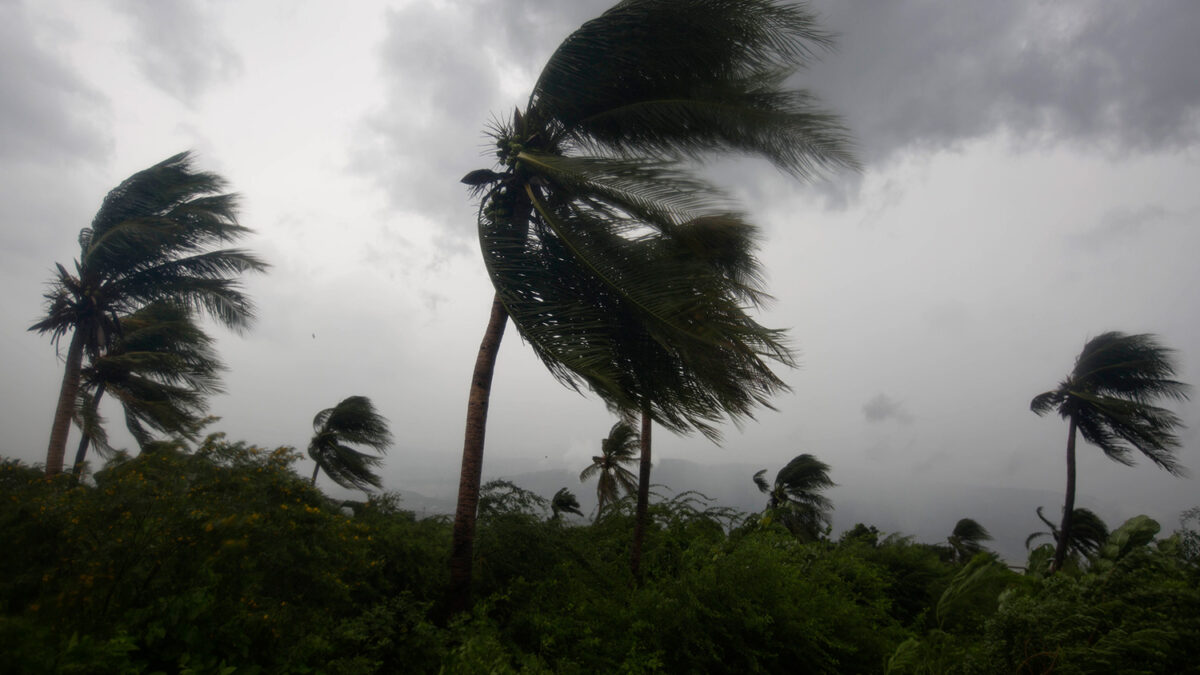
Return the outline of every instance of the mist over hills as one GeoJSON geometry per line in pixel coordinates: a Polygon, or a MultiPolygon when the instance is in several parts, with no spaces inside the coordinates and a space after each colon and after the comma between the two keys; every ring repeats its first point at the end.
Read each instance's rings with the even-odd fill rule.
{"type": "MultiPolygon", "coordinates": [[[[1022,564],[1026,557],[1025,540],[1031,533],[1047,529],[1035,516],[1036,506],[1044,506],[1046,516],[1056,520],[1062,496],[1052,491],[959,484],[906,482],[881,486],[838,485],[827,493],[834,505],[832,535],[836,537],[859,522],[876,527],[885,534],[896,533],[924,543],[944,543],[959,518],[970,517],[984,525],[995,538],[988,546],[1012,564],[1022,564]]],[[[655,493],[666,498],[690,489],[711,498],[713,505],[732,508],[748,514],[762,511],[766,500],[751,481],[754,473],[764,467],[741,462],[711,465],[669,457],[656,463],[651,477],[655,493]]],[[[577,497],[588,519],[570,518],[582,525],[593,517],[596,505],[595,482],[581,483],[576,470],[538,468],[538,461],[512,464],[509,471],[484,474],[484,481],[502,479],[547,498],[563,487],[569,488],[577,497]]],[[[402,507],[425,516],[454,513],[454,486],[444,482],[444,474],[440,483],[427,482],[422,491],[400,490],[402,507]]],[[[1106,515],[1094,502],[1084,498],[1079,505],[1106,515]]],[[[1173,520],[1161,522],[1165,531],[1171,531],[1173,520]]],[[[778,467],[772,467],[768,473],[769,479],[778,467]]],[[[1109,521],[1110,528],[1121,523],[1109,521]]]]}

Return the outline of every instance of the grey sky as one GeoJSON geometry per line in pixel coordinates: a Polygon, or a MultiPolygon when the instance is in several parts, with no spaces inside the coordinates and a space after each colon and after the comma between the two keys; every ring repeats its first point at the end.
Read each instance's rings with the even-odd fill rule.
{"type": "MultiPolygon", "coordinates": [[[[1180,352],[1183,379],[1200,385],[1198,282],[1200,145],[1200,4],[1193,2],[826,2],[813,4],[840,43],[796,79],[843,115],[856,136],[866,171],[804,187],[759,162],[728,159],[707,168],[764,228],[763,258],[776,302],[762,315],[765,324],[789,328],[804,365],[783,375],[795,390],[717,447],[700,438],[656,437],[659,457],[725,465],[745,462],[749,473],[809,451],[831,465],[846,516],[908,526],[903,513],[927,513],[940,484],[969,496],[970,486],[1044,496],[1052,513],[1061,487],[1065,424],[1029,413],[1029,398],[1059,382],[1087,337],[1106,330],[1157,333],[1180,352]]],[[[397,443],[385,466],[386,486],[448,496],[456,481],[468,379],[491,296],[474,240],[474,207],[457,179],[485,165],[481,132],[490,118],[523,104],[542,64],[570,29],[606,8],[606,2],[538,1],[162,3],[0,0],[0,266],[4,396],[0,454],[41,462],[61,369],[51,345],[24,330],[41,312],[40,295],[55,261],[70,264],[76,240],[107,190],[132,173],[187,147],[244,196],[243,222],[258,232],[248,244],[275,265],[270,275],[246,281],[261,309],[257,326],[243,338],[214,330],[230,370],[214,409],[229,436],[265,445],[306,445],[313,413],[355,393],[370,396],[393,424],[397,443]]],[[[560,388],[511,331],[502,349],[493,398],[485,473],[583,469],[613,421],[598,401],[560,388]]],[[[1196,503],[1194,480],[1173,478],[1145,463],[1126,469],[1086,451],[1080,465],[1081,499],[1112,521],[1147,511],[1172,528],[1177,512],[1196,503]]],[[[1189,427],[1180,459],[1200,472],[1195,404],[1178,408],[1189,427]]],[[[944,513],[946,532],[959,517],[975,517],[996,532],[986,513],[944,513]]],[[[1012,508],[1028,514],[1027,533],[1037,526],[1032,503],[1012,508]]]]}

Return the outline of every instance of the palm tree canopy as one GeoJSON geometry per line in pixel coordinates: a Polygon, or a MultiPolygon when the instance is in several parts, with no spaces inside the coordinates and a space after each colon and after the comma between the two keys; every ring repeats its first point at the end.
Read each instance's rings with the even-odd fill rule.
{"type": "Polygon", "coordinates": [[[778,472],[773,484],[766,482],[766,470],[761,470],[753,476],[754,483],[763,493],[769,496],[767,508],[768,513],[778,513],[782,522],[790,531],[812,538],[818,536],[822,527],[830,523],[828,512],[833,508],[830,500],[818,493],[836,485],[829,477],[830,466],[806,452],[794,458],[778,472]]]}
{"type": "Polygon", "coordinates": [[[376,412],[370,400],[363,396],[350,396],[333,407],[320,411],[313,419],[314,435],[308,449],[308,454],[329,477],[342,487],[365,490],[370,486],[378,488],[382,485],[380,477],[371,470],[382,463],[382,455],[393,440],[386,419],[376,412]],[[375,451],[379,454],[368,454],[350,446],[364,446],[375,451]]]}
{"type": "Polygon", "coordinates": [[[80,257],[75,263],[73,274],[60,264],[47,294],[47,315],[30,328],[41,333],[50,332],[55,340],[74,329],[87,328],[85,344],[90,354],[98,354],[119,331],[119,317],[131,315],[145,304],[165,298],[203,311],[234,330],[242,330],[253,316],[253,305],[243,292],[235,275],[248,271],[263,271],[269,266],[248,251],[221,247],[251,232],[237,222],[237,195],[222,193],[227,183],[214,173],[193,171],[191,153],[183,152],[129,177],[106,196],[90,227],[79,233],[80,257]]]}
{"type": "Polygon", "coordinates": [[[792,174],[805,175],[818,168],[853,166],[844,130],[834,117],[817,109],[808,94],[783,90],[784,77],[802,64],[810,49],[828,43],[802,9],[763,0],[633,0],[621,3],[572,34],[549,59],[524,110],[492,126],[501,171],[479,170],[463,179],[482,195],[479,222],[482,251],[499,298],[527,342],[556,377],[571,387],[589,386],[617,411],[649,409],[653,419],[675,431],[697,430],[716,438],[715,424],[726,415],[737,422],[785,387],[766,362],[794,363],[780,331],[765,328],[749,317],[747,310],[766,299],[754,254],[758,232],[712,187],[680,167],[677,160],[726,150],[761,155],[792,174]]]}
{"type": "Polygon", "coordinates": [[[1169,410],[1153,404],[1160,399],[1184,400],[1188,398],[1189,386],[1173,379],[1176,369],[1173,351],[1162,346],[1154,335],[1107,332],[1089,340],[1080,354],[1070,375],[1055,389],[1036,396],[1031,403],[1031,409],[1040,416],[1055,410],[1065,419],[1074,420],[1084,439],[1100,448],[1109,458],[1127,465],[1133,463],[1132,453],[1135,449],[1172,474],[1180,475],[1185,471],[1173,455],[1180,442],[1175,430],[1182,425],[1180,419],[1169,410]]]}
{"type": "Polygon", "coordinates": [[[963,542],[967,542],[978,543],[994,539],[983,525],[970,518],[963,518],[957,522],[952,532],[952,536],[963,542]]]}
{"type": "Polygon", "coordinates": [[[581,472],[579,481],[584,482],[598,475],[597,492],[599,510],[603,513],[604,507],[618,500],[621,493],[632,494],[637,491],[637,476],[625,465],[634,465],[638,460],[640,439],[637,430],[627,421],[622,420],[613,425],[608,436],[601,441],[601,455],[592,457],[592,463],[581,472]]]}
{"type": "MultiPolygon", "coordinates": [[[[1091,556],[1096,554],[1108,539],[1109,533],[1107,526],[1099,516],[1087,508],[1074,508],[1072,514],[1070,539],[1067,543],[1067,549],[1076,554],[1086,556],[1091,556]]],[[[1059,536],[1059,528],[1042,514],[1043,508],[1039,506],[1036,510],[1037,516],[1049,529],[1045,531],[1032,533],[1026,540],[1025,544],[1027,549],[1031,547],[1034,541],[1042,537],[1049,537],[1057,543],[1059,536]]]]}
{"type": "Polygon", "coordinates": [[[91,397],[100,389],[120,402],[125,410],[127,426],[141,445],[153,439],[147,428],[163,433],[192,437],[206,419],[207,395],[221,391],[219,374],[224,368],[213,348],[213,340],[196,324],[192,312],[187,307],[161,301],[155,302],[120,320],[120,336],[109,350],[82,371],[79,411],[81,426],[101,451],[109,450],[99,420],[93,417],[91,397]]]}
{"type": "Polygon", "coordinates": [[[568,488],[564,487],[558,490],[551,499],[551,508],[553,516],[557,518],[562,513],[573,513],[580,516],[583,515],[577,498],[570,492],[568,488]]]}

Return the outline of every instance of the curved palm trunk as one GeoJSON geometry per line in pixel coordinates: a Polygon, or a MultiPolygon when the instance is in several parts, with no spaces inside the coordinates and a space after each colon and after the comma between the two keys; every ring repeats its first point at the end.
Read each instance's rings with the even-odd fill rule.
{"type": "Polygon", "coordinates": [[[1069,426],[1069,434],[1067,448],[1067,479],[1065,501],[1055,554],[1051,572],[1055,572],[1061,569],[1064,564],[1070,539],[1076,487],[1076,421],[1072,416],[1069,426]]]}
{"type": "Polygon", "coordinates": [[[640,584],[641,576],[640,567],[643,543],[648,516],[648,498],[651,468],[651,431],[652,421],[648,408],[643,410],[641,422],[639,478],[633,543],[631,557],[631,569],[636,583],[640,584]]]}
{"type": "Polygon", "coordinates": [[[315,467],[312,475],[310,485],[315,486],[315,482],[318,476],[319,470],[320,472],[320,467],[319,462],[315,467]]]}
{"type": "Polygon", "coordinates": [[[458,498],[452,536],[448,609],[452,615],[469,609],[474,536],[481,478],[487,414],[495,364],[508,316],[497,294],[494,299],[488,324],[479,349],[470,387],[458,498]]]}
{"type": "MultiPolygon", "coordinates": [[[[86,433],[82,433],[75,457],[73,467],[73,475],[77,480],[80,475],[90,442],[90,438],[86,433]]],[[[106,390],[106,382],[101,382],[97,388],[96,394],[93,398],[91,408],[91,413],[94,417],[98,410],[100,401],[106,390]]]]}
{"type": "Polygon", "coordinates": [[[65,369],[49,441],[45,470],[47,475],[55,475],[63,471],[66,447],[72,414],[80,382],[83,347],[83,334],[77,329],[73,335],[67,351],[65,369]]]}

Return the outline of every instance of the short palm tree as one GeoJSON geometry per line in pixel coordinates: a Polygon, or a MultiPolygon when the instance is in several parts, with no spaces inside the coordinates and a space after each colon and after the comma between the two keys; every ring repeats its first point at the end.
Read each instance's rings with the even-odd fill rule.
{"type": "MultiPolygon", "coordinates": [[[[1071,520],[1071,538],[1066,542],[1067,558],[1090,557],[1095,555],[1109,538],[1109,530],[1103,520],[1091,510],[1084,508],[1075,508],[1071,520]]],[[[1038,518],[1047,526],[1048,530],[1031,533],[1025,543],[1027,549],[1031,548],[1034,542],[1043,537],[1049,537],[1056,547],[1060,539],[1060,529],[1043,515],[1043,507],[1039,506],[1036,510],[1038,518]]]]}
{"type": "Polygon", "coordinates": [[[331,408],[320,411],[313,419],[314,435],[309,445],[308,454],[316,462],[311,481],[314,485],[319,472],[323,470],[336,483],[342,487],[367,491],[370,487],[381,488],[381,478],[372,469],[382,464],[382,457],[392,440],[386,419],[376,412],[370,400],[363,396],[350,396],[331,408]],[[364,446],[377,452],[370,455],[351,446],[364,446]]]}
{"type": "Polygon", "coordinates": [[[1066,496],[1052,570],[1059,570],[1064,563],[1072,533],[1076,484],[1075,447],[1077,430],[1087,442],[1099,447],[1110,459],[1129,466],[1133,461],[1132,454],[1135,449],[1174,476],[1184,472],[1173,454],[1180,441],[1175,431],[1182,423],[1171,411],[1153,404],[1161,399],[1187,400],[1189,386],[1173,379],[1175,367],[1172,351],[1160,345],[1156,337],[1149,334],[1130,335],[1119,332],[1107,332],[1089,340],[1076,360],[1075,367],[1056,389],[1038,395],[1031,402],[1031,410],[1040,416],[1055,410],[1069,423],[1066,457],[1067,467],[1066,496]]]}
{"type": "MultiPolygon", "coordinates": [[[[719,192],[681,167],[677,159],[730,151],[763,156],[798,177],[826,167],[853,166],[844,128],[806,93],[786,90],[783,82],[811,51],[830,42],[803,9],[766,0],[624,0],[568,37],[548,60],[525,107],[491,128],[500,170],[480,169],[463,178],[480,197],[479,226],[481,247],[496,293],[472,382],[451,561],[453,610],[466,608],[488,398],[496,354],[508,317],[556,378],[575,388],[590,387],[617,411],[642,413],[644,431],[652,419],[676,431],[695,429],[716,436],[713,423],[726,416],[739,420],[784,386],[764,361],[792,362],[779,333],[753,322],[745,311],[763,298],[753,254],[755,231],[719,197],[719,192]]],[[[648,476],[650,434],[642,433],[644,473],[648,476]]]]}
{"type": "Polygon", "coordinates": [[[49,474],[61,473],[71,419],[76,403],[84,357],[93,362],[111,347],[121,332],[119,317],[130,315],[152,301],[167,300],[202,311],[236,331],[247,326],[253,315],[252,304],[242,291],[236,276],[246,271],[264,271],[268,266],[248,251],[220,247],[251,232],[237,222],[237,196],[223,192],[226,182],[214,173],[193,171],[189,153],[181,153],[129,177],[106,196],[90,227],[79,232],[80,256],[71,272],[60,263],[46,296],[46,315],[29,329],[50,334],[56,345],[63,336],[70,335],[63,378],[48,447],[45,471],[49,474]]]}
{"type": "Polygon", "coordinates": [[[120,336],[103,355],[82,369],[78,420],[82,433],[75,459],[74,472],[79,473],[90,444],[94,443],[102,453],[110,450],[98,410],[101,398],[107,393],[121,403],[129,430],[141,446],[154,439],[152,431],[192,438],[206,420],[207,396],[220,391],[219,373],[223,368],[212,347],[213,340],[197,324],[189,308],[166,302],[155,302],[120,320],[120,336]]]}
{"type": "Polygon", "coordinates": [[[599,520],[607,506],[619,500],[621,496],[636,493],[638,486],[637,476],[625,466],[638,462],[639,436],[632,424],[623,420],[613,424],[608,436],[601,441],[601,455],[592,457],[592,463],[580,473],[580,481],[584,482],[598,476],[596,491],[598,503],[596,519],[599,520]]]}
{"type": "Polygon", "coordinates": [[[816,541],[830,524],[829,512],[833,509],[831,502],[819,492],[836,485],[829,477],[830,466],[806,453],[794,458],[778,472],[773,483],[768,483],[765,477],[767,470],[761,470],[753,475],[753,481],[760,491],[768,495],[768,503],[762,521],[767,524],[777,520],[794,535],[806,541],[816,541]]]}
{"type": "Polygon", "coordinates": [[[956,560],[960,563],[964,563],[968,561],[976,554],[984,550],[983,542],[993,540],[988,530],[972,518],[963,518],[958,521],[953,529],[952,534],[948,537],[948,541],[954,552],[956,560]]]}
{"type": "Polygon", "coordinates": [[[572,513],[581,516],[583,515],[578,501],[574,494],[570,492],[568,488],[564,487],[558,490],[553,496],[550,502],[553,520],[558,521],[563,513],[572,513]]]}

